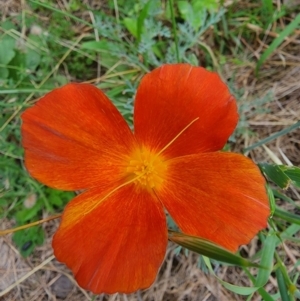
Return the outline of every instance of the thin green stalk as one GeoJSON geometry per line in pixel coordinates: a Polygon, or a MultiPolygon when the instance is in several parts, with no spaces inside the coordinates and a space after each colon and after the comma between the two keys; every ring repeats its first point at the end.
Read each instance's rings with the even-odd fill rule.
{"type": "Polygon", "coordinates": [[[282,272],[280,268],[276,269],[276,275],[278,286],[279,291],[281,296],[282,301],[290,301],[290,300],[287,289],[284,277],[283,276],[282,272]]]}
{"type": "Polygon", "coordinates": [[[278,265],[278,269],[280,269],[281,277],[283,278],[286,285],[289,293],[292,300],[296,300],[294,298],[295,293],[299,293],[299,291],[296,286],[291,280],[289,276],[286,268],[279,255],[275,252],[275,257],[278,265]]]}
{"type": "Polygon", "coordinates": [[[178,39],[177,34],[176,28],[176,24],[174,10],[174,2],[173,0],[169,0],[170,8],[171,18],[172,22],[172,26],[174,38],[175,44],[176,58],[178,63],[182,62],[181,61],[179,53],[178,39]]]}
{"type": "Polygon", "coordinates": [[[282,31],[273,41],[263,53],[258,61],[256,68],[256,75],[258,75],[258,72],[261,66],[267,59],[280,45],[286,38],[296,30],[298,25],[300,22],[300,14],[299,14],[287,25],[286,25],[282,31]]]}
{"type": "MultiPolygon", "coordinates": [[[[261,288],[258,288],[257,292],[263,297],[263,300],[268,301],[274,301],[270,295],[263,287],[259,287],[261,288]]],[[[255,284],[255,280],[256,281],[252,274],[249,272],[247,268],[243,267],[243,269],[244,271],[252,282],[254,284],[255,284]]],[[[250,300],[252,299],[248,299],[246,300],[250,300]]],[[[253,295],[248,295],[251,296],[253,295]]]]}
{"type": "Polygon", "coordinates": [[[255,143],[248,147],[244,149],[244,153],[245,152],[249,151],[257,147],[267,143],[271,141],[296,129],[300,127],[300,121],[299,121],[294,124],[276,133],[275,134],[268,137],[256,143],[255,143]]]}
{"type": "Polygon", "coordinates": [[[300,225],[300,219],[299,215],[291,213],[287,211],[281,209],[280,207],[276,206],[275,213],[274,211],[274,216],[281,218],[288,222],[295,224],[300,225]]]}

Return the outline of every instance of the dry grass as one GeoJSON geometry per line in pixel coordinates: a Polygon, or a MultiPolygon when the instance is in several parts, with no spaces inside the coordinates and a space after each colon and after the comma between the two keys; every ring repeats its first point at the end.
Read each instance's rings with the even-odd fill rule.
{"type": "MultiPolygon", "coordinates": [[[[299,53],[300,35],[299,31],[292,37],[285,41],[262,68],[259,79],[254,76],[255,68],[254,64],[250,62],[249,57],[258,57],[267,46],[266,41],[274,35],[271,31],[266,33],[265,39],[260,39],[258,34],[256,43],[249,45],[244,40],[245,52],[242,59],[245,63],[241,65],[232,64],[230,56],[223,70],[225,78],[230,79],[234,73],[236,85],[244,91],[241,101],[249,103],[249,115],[251,111],[251,102],[271,92],[272,100],[264,105],[265,113],[257,114],[251,117],[248,124],[255,135],[245,135],[236,142],[235,150],[239,151],[255,142],[268,136],[298,121],[300,114],[300,57],[299,53]]],[[[22,258],[12,242],[10,236],[0,237],[0,291],[9,290],[0,300],[6,301],[21,300],[39,301],[44,300],[90,300],[91,294],[79,288],[68,270],[54,259],[45,265],[41,264],[52,256],[51,238],[58,224],[58,220],[42,226],[47,228],[47,238],[46,243],[35,251],[33,255],[26,259],[22,258]],[[33,268],[42,265],[35,273],[30,274],[33,268]],[[23,276],[23,282],[19,281],[23,276]],[[14,288],[9,289],[13,284],[14,288]]],[[[162,300],[195,301],[211,301],[244,300],[245,298],[229,293],[218,283],[216,279],[199,270],[197,256],[191,253],[187,256],[175,253],[175,245],[170,243],[168,249],[165,261],[155,283],[148,290],[130,295],[97,296],[96,300],[122,301],[145,300],[158,301],[162,300]]],[[[260,147],[250,152],[250,156],[257,162],[274,162],[274,156],[284,164],[300,165],[300,128],[291,133],[281,137],[267,144],[269,154],[264,147],[260,147]]],[[[219,277],[234,284],[251,285],[241,269],[230,267],[220,267],[217,271],[219,277]]],[[[285,263],[292,266],[300,256],[299,246],[291,243],[284,249],[288,255],[285,263]]],[[[11,0],[1,2],[2,15],[14,14],[20,10],[20,2],[11,0]]],[[[258,248],[256,238],[249,245],[244,247],[245,254],[251,255],[255,253],[258,248]]],[[[276,289],[276,282],[272,277],[266,287],[267,292],[276,289]]],[[[14,225],[8,221],[3,221],[0,229],[7,229],[14,225]]],[[[293,195],[297,202],[300,202],[298,191],[294,190],[293,195]]],[[[261,28],[252,28],[256,32],[260,32],[261,28]]],[[[252,300],[261,300],[258,296],[252,300]]]]}
{"type": "MultiPolygon", "coordinates": [[[[13,285],[15,286],[0,300],[29,300],[33,301],[42,300],[90,300],[91,295],[80,288],[76,283],[68,270],[54,259],[45,266],[41,266],[39,270],[27,277],[25,276],[31,272],[33,268],[41,264],[52,256],[51,243],[50,234],[47,242],[26,260],[21,258],[18,252],[14,247],[10,237],[1,238],[0,257],[0,290],[3,291],[13,285]],[[23,277],[24,281],[19,281],[23,277]]],[[[124,295],[98,296],[96,300],[123,301],[129,300],[136,301],[144,300],[155,301],[164,300],[168,301],[179,300],[185,301],[194,300],[220,301],[233,300],[231,295],[213,278],[205,274],[199,269],[198,262],[198,256],[190,252],[187,256],[182,254],[177,254],[175,250],[176,246],[170,243],[168,249],[165,260],[156,281],[149,290],[128,295],[124,295]]]]}

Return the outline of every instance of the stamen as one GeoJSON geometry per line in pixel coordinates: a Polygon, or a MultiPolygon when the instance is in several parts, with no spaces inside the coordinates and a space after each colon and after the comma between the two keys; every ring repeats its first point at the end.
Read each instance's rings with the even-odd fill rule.
{"type": "Polygon", "coordinates": [[[195,122],[200,118],[198,117],[192,121],[175,136],[166,146],[157,153],[152,152],[146,148],[139,149],[133,154],[128,166],[126,170],[130,177],[133,176],[137,176],[132,180],[141,186],[146,189],[151,189],[155,188],[158,189],[162,184],[164,180],[167,167],[167,163],[161,155],[179,136],[195,122]]]}
{"type": "Polygon", "coordinates": [[[62,214],[58,214],[51,216],[47,218],[40,220],[24,225],[18,227],[5,230],[1,230],[0,232],[0,236],[3,236],[7,234],[12,233],[25,229],[38,225],[51,220],[61,217],[62,214]]]}
{"type": "Polygon", "coordinates": [[[157,155],[158,156],[168,148],[182,133],[187,129],[195,122],[200,118],[198,117],[196,118],[192,121],[182,130],[165,146],[162,150],[161,149],[157,155]]]}
{"type": "Polygon", "coordinates": [[[105,196],[100,200],[96,202],[96,204],[89,209],[90,210],[84,212],[83,214],[85,215],[89,213],[95,209],[95,207],[97,207],[99,203],[100,203],[106,199],[121,188],[129,184],[134,182],[143,176],[144,175],[139,175],[141,176],[138,176],[120,185],[111,191],[105,196]]]}

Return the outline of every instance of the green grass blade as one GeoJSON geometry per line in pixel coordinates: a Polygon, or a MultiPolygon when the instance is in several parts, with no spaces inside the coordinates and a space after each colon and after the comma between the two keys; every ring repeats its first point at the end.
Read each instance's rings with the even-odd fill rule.
{"type": "Polygon", "coordinates": [[[268,197],[269,198],[270,208],[271,213],[270,216],[273,216],[274,213],[276,208],[274,195],[273,192],[272,188],[268,185],[266,185],[268,197]]]}
{"type": "MultiPolygon", "coordinates": [[[[257,293],[259,293],[263,299],[265,301],[276,301],[272,297],[263,287],[259,287],[258,289],[257,287],[257,293]]],[[[253,283],[255,283],[255,279],[254,277],[247,268],[243,268],[244,271],[249,278],[252,282],[253,283]]],[[[252,296],[248,296],[250,297],[246,300],[248,301],[252,300],[252,296]]]]}
{"type": "Polygon", "coordinates": [[[286,26],[282,32],[278,35],[264,52],[258,61],[256,68],[256,72],[257,74],[261,66],[267,59],[277,48],[284,40],[284,39],[292,33],[297,27],[300,22],[300,14],[298,14],[295,19],[286,26]]]}
{"type": "Polygon", "coordinates": [[[273,263],[273,259],[276,246],[277,237],[275,233],[275,232],[268,236],[264,242],[263,247],[260,264],[265,267],[267,268],[265,269],[259,269],[258,274],[255,282],[255,286],[260,287],[264,286],[267,282],[269,278],[272,271],[273,263]]]}
{"type": "Polygon", "coordinates": [[[285,282],[284,277],[282,273],[280,268],[277,268],[276,271],[276,277],[280,294],[281,298],[282,301],[291,301],[291,299],[289,297],[287,289],[285,282]]]}
{"type": "Polygon", "coordinates": [[[287,196],[275,189],[272,190],[275,197],[282,199],[282,200],[291,204],[297,208],[300,209],[300,205],[299,205],[293,200],[289,197],[287,196]]]}
{"type": "Polygon", "coordinates": [[[276,206],[276,208],[274,214],[275,217],[279,217],[285,220],[290,223],[300,225],[300,216],[289,212],[281,209],[280,207],[276,206]]]}
{"type": "Polygon", "coordinates": [[[237,294],[242,295],[248,295],[254,293],[259,288],[255,287],[245,287],[241,286],[233,285],[227,282],[221,280],[221,281],[219,280],[224,287],[229,290],[237,294]]]}
{"type": "Polygon", "coordinates": [[[281,136],[291,132],[292,131],[300,127],[300,121],[297,122],[291,126],[280,131],[264,139],[248,147],[243,150],[244,153],[253,149],[257,147],[267,143],[275,139],[276,139],[281,136]]]}
{"type": "MultiPolygon", "coordinates": [[[[211,274],[215,276],[218,281],[227,289],[237,294],[244,295],[248,295],[252,294],[260,288],[256,287],[247,287],[234,285],[224,281],[218,277],[216,275],[211,265],[209,258],[203,256],[204,261],[208,268],[211,274]]],[[[267,300],[270,301],[275,301],[273,300],[267,300]]],[[[244,270],[246,270],[245,268],[244,270]]]]}

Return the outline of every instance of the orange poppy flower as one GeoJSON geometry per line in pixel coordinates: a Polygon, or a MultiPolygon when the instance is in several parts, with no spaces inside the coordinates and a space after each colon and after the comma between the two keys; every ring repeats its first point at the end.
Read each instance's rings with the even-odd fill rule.
{"type": "Polygon", "coordinates": [[[265,189],[265,181],[256,165],[243,155],[220,151],[235,128],[238,120],[237,106],[235,100],[217,74],[185,64],[163,65],[144,76],[137,91],[134,108],[134,133],[129,127],[119,112],[102,91],[91,85],[73,83],[52,91],[23,113],[22,137],[25,150],[25,165],[32,176],[41,182],[54,188],[66,190],[86,190],[68,203],[63,213],[60,225],[53,239],[53,247],[56,258],[67,265],[73,272],[80,286],[95,293],[131,292],[148,287],[153,283],[164,258],[168,237],[165,210],[169,213],[183,232],[207,239],[232,251],[236,251],[239,245],[247,243],[257,232],[265,227],[269,213],[268,200],[265,189]]]}

